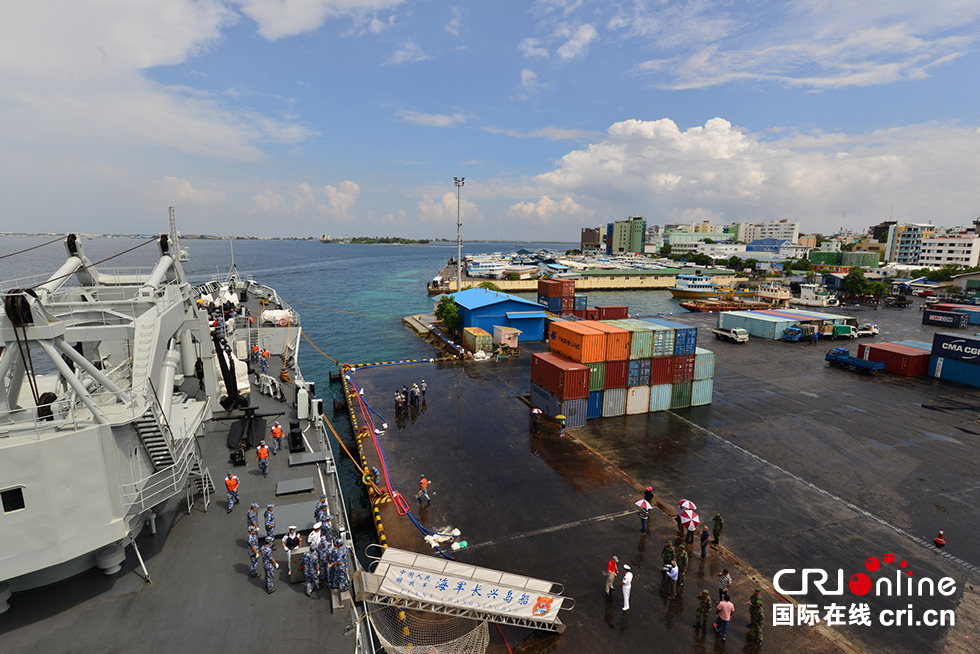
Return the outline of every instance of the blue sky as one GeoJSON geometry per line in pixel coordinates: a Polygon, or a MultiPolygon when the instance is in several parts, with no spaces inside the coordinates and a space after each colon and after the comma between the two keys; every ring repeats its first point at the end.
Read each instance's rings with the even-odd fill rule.
{"type": "Polygon", "coordinates": [[[77,0],[69,4],[41,0],[0,6],[0,147],[5,230],[159,231],[171,204],[185,233],[280,235],[389,235],[455,238],[454,176],[466,176],[462,195],[463,237],[576,240],[580,228],[640,214],[655,223],[796,218],[805,232],[858,229],[888,218],[948,225],[964,225],[980,213],[980,126],[977,78],[980,3],[954,0],[869,2],[708,2],[703,0],[611,3],[574,0],[481,3],[399,0],[177,0],[150,2],[77,0]]]}

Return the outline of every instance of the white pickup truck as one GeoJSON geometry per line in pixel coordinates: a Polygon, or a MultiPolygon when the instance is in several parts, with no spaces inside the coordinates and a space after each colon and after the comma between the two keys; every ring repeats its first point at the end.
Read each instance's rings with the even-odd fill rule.
{"type": "Polygon", "coordinates": [[[722,328],[720,327],[712,329],[712,332],[717,339],[724,340],[736,343],[744,343],[749,341],[749,334],[745,329],[739,328],[722,328]]]}
{"type": "Polygon", "coordinates": [[[856,332],[858,337],[870,337],[877,336],[880,332],[878,326],[874,323],[864,323],[856,332]]]}

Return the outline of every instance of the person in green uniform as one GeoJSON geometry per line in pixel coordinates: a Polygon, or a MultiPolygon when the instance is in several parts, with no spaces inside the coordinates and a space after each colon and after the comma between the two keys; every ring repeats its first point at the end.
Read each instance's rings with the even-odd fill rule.
{"type": "Polygon", "coordinates": [[[676,559],[679,570],[678,577],[678,585],[681,586],[684,584],[685,574],[689,564],[689,555],[684,545],[680,544],[676,559]]]}
{"type": "Polygon", "coordinates": [[[749,625],[750,629],[747,635],[748,640],[753,640],[761,647],[763,643],[763,625],[765,621],[765,610],[760,595],[759,597],[760,589],[756,588],[754,593],[749,601],[750,621],[749,625]]]}
{"type": "Polygon", "coordinates": [[[696,615],[696,620],[693,628],[705,630],[712,605],[710,594],[708,590],[704,590],[698,595],[699,603],[696,615]]]}
{"type": "Polygon", "coordinates": [[[720,540],[720,536],[722,532],[724,525],[724,520],[720,513],[716,513],[713,520],[714,524],[713,529],[713,544],[719,544],[720,540]]]}
{"type": "Polygon", "coordinates": [[[663,566],[668,566],[675,557],[675,551],[672,544],[669,540],[665,545],[662,551],[662,562],[663,566]]]}

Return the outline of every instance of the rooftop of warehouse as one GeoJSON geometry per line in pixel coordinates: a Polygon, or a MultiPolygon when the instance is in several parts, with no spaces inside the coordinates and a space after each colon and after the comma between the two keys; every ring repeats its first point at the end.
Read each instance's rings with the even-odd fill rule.
{"type": "Polygon", "coordinates": [[[617,276],[622,275],[629,276],[636,275],[640,276],[651,275],[667,275],[672,276],[680,274],[695,274],[718,276],[733,276],[737,274],[735,271],[723,269],[704,269],[682,268],[666,268],[662,269],[626,269],[604,270],[589,270],[577,272],[576,275],[587,276],[617,276]]]}
{"type": "MultiPolygon", "coordinates": [[[[497,291],[481,288],[472,288],[456,293],[448,294],[458,305],[470,310],[501,303],[507,301],[511,301],[530,306],[540,311],[541,306],[534,302],[522,298],[497,291]]],[[[438,302],[442,296],[435,296],[431,299],[438,302]]]]}

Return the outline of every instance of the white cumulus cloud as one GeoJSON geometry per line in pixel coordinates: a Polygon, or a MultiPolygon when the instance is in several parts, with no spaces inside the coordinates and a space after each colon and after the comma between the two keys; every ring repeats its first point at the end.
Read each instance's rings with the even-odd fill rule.
{"type": "Polygon", "coordinates": [[[396,113],[403,122],[412,124],[436,127],[449,127],[457,123],[463,123],[467,120],[464,115],[457,113],[452,115],[436,114],[428,114],[407,110],[403,110],[396,113]]]}
{"type": "Polygon", "coordinates": [[[569,60],[587,55],[589,45],[598,37],[598,33],[592,24],[584,24],[573,30],[565,26],[561,27],[556,33],[556,36],[563,38],[567,36],[567,40],[556,50],[556,54],[562,59],[569,60]]]}
{"type": "Polygon", "coordinates": [[[433,59],[433,57],[425,53],[421,47],[413,41],[404,41],[401,45],[389,58],[384,65],[395,65],[407,63],[414,63],[433,59]]]}
{"type": "Polygon", "coordinates": [[[520,202],[511,206],[507,212],[510,217],[537,223],[546,224],[557,222],[575,222],[584,224],[592,219],[594,215],[594,211],[585,208],[575,202],[572,198],[567,196],[559,201],[555,201],[547,196],[542,196],[537,202],[520,202]]]}
{"type": "Polygon", "coordinates": [[[348,17],[356,19],[398,6],[405,0],[232,0],[240,7],[242,12],[257,23],[261,35],[266,39],[273,40],[318,30],[328,20],[348,17]]]}
{"type": "Polygon", "coordinates": [[[349,214],[354,207],[360,192],[359,185],[346,179],[336,187],[327,184],[323,190],[326,197],[326,204],[317,205],[321,214],[343,221],[350,220],[354,217],[349,214]]]}
{"type": "MultiPolygon", "coordinates": [[[[446,193],[440,198],[434,198],[426,194],[418,203],[420,221],[424,223],[455,223],[457,216],[457,195],[451,191],[446,193]]],[[[465,222],[481,222],[483,218],[479,213],[477,203],[461,198],[459,205],[459,212],[461,220],[465,222]]]]}

